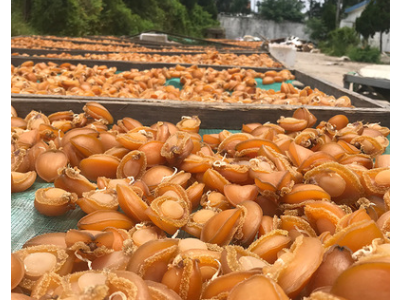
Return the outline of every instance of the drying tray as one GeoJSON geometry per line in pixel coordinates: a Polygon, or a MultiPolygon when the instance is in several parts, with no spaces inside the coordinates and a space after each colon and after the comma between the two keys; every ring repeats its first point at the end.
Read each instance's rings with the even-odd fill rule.
{"type": "Polygon", "coordinates": [[[96,36],[90,37],[84,37],[85,40],[68,37],[43,36],[35,35],[24,35],[12,37],[12,39],[23,37],[27,37],[39,40],[47,40],[57,42],[70,42],[76,44],[87,44],[126,47],[144,47],[158,49],[180,48],[181,49],[205,49],[203,48],[212,49],[223,49],[226,51],[235,51],[240,50],[247,51],[251,51],[253,48],[232,44],[223,43],[185,36],[175,36],[182,40],[198,40],[198,43],[186,44],[170,41],[167,43],[155,42],[157,41],[140,40],[139,35],[130,37],[121,37],[115,38],[96,36]],[[112,41],[111,43],[103,42],[106,40],[112,41]]]}
{"type": "MultiPolygon", "coordinates": [[[[20,116],[25,116],[32,110],[40,111],[47,115],[62,110],[71,110],[78,113],[88,101],[95,101],[105,106],[116,120],[128,116],[140,121],[145,125],[151,125],[158,121],[168,121],[176,124],[183,115],[197,115],[202,122],[200,131],[201,135],[221,132],[222,128],[233,132],[240,132],[242,124],[258,122],[262,123],[269,122],[276,123],[280,116],[292,116],[293,112],[301,106],[254,104],[205,103],[182,101],[142,99],[45,95],[31,95],[11,94],[11,103],[20,116]]],[[[53,186],[53,184],[44,182],[39,178],[31,188],[23,192],[11,194],[11,243],[12,251],[20,249],[25,242],[35,236],[49,232],[64,232],[69,229],[76,228],[77,221],[86,214],[78,208],[60,217],[47,217],[40,214],[35,210],[33,204],[35,191],[39,188],[53,186]]],[[[314,106],[305,106],[320,120],[327,120],[335,114],[345,114],[351,122],[360,121],[372,123],[379,123],[383,126],[390,127],[390,109],[369,98],[296,70],[290,70],[297,81],[312,88],[316,88],[333,97],[349,96],[355,108],[349,108],[314,106]]],[[[155,63],[136,63],[112,61],[78,60],[54,59],[16,56],[12,56],[12,64],[16,66],[28,60],[36,62],[44,62],[51,61],[59,64],[67,62],[84,64],[88,66],[103,65],[110,67],[116,67],[120,71],[133,69],[144,70],[154,68],[172,67],[177,64],[155,63]]],[[[233,66],[199,65],[199,67],[212,68],[218,70],[237,67],[233,66]]],[[[281,70],[269,68],[240,67],[246,69],[253,69],[259,72],[265,72],[269,70],[281,70]]],[[[386,150],[386,154],[390,154],[390,145],[386,150]]],[[[187,67],[191,64],[180,64],[187,67]]],[[[275,89],[279,89],[278,85],[275,89]]]]}
{"type": "MultiPolygon", "coordinates": [[[[77,223],[82,217],[86,215],[78,206],[74,209],[61,216],[55,217],[48,217],[39,213],[34,207],[35,192],[40,188],[54,187],[54,183],[48,183],[38,178],[34,184],[27,190],[23,192],[11,194],[11,251],[13,252],[22,248],[24,243],[35,236],[46,233],[55,232],[65,232],[70,229],[77,229],[77,223]]],[[[205,134],[219,133],[223,129],[200,129],[199,134],[203,136],[205,134]]],[[[384,154],[390,154],[390,146],[389,144],[384,154]]],[[[233,133],[242,132],[239,130],[229,130],[233,133]]],[[[390,134],[387,138],[390,140],[390,134]]]]}
{"type": "MultiPolygon", "coordinates": [[[[253,69],[260,72],[270,70],[274,70],[278,71],[283,69],[287,69],[284,64],[269,54],[265,53],[276,63],[282,66],[277,68],[265,67],[259,67],[236,65],[232,63],[231,65],[204,64],[182,63],[147,62],[140,62],[117,60],[106,60],[90,59],[58,58],[16,55],[11,55],[11,65],[18,66],[27,61],[32,61],[34,64],[43,62],[46,63],[51,62],[57,64],[68,63],[77,65],[80,64],[90,67],[102,65],[109,67],[115,67],[120,71],[128,71],[132,69],[144,70],[154,68],[167,68],[174,67],[178,64],[187,67],[194,65],[203,68],[213,68],[217,70],[222,70],[232,68],[236,68],[253,69]]],[[[185,51],[178,54],[186,55],[185,51]]],[[[110,52],[113,53],[122,53],[120,52],[110,52]]],[[[155,54],[149,52],[150,55],[155,54]]],[[[105,52],[101,53],[105,55],[105,52]]],[[[142,51],[137,53],[143,53],[142,51]]]]}
{"type": "MultiPolygon", "coordinates": [[[[64,54],[64,53],[72,55],[98,54],[123,53],[132,53],[132,51],[107,51],[85,50],[76,49],[60,48],[36,48],[38,49],[31,48],[27,48],[11,47],[11,55],[17,56],[17,52],[21,56],[24,54],[31,56],[35,55],[39,56],[41,55],[45,56],[51,54],[64,54]]],[[[213,50],[181,51],[169,51],[156,49],[160,51],[136,51],[133,53],[156,55],[174,56],[187,55],[192,55],[203,54],[213,50]]],[[[261,51],[236,50],[232,51],[227,51],[219,49],[217,53],[225,54],[229,54],[242,55],[249,56],[255,54],[267,54],[270,56],[269,52],[261,51]]]]}

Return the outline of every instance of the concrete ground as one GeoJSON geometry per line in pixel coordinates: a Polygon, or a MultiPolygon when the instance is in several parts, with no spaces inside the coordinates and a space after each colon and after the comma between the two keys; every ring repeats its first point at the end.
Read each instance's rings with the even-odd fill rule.
{"type": "MultiPolygon", "coordinates": [[[[296,59],[293,68],[308,74],[314,77],[323,79],[331,83],[340,87],[343,87],[343,75],[350,72],[354,72],[370,77],[376,77],[390,79],[390,59],[387,57],[383,57],[382,61],[387,62],[383,64],[376,64],[356,62],[349,61],[338,57],[328,56],[324,54],[320,53],[296,52],[296,59]]],[[[382,100],[385,101],[389,105],[388,101],[382,100]]]]}
{"type": "Polygon", "coordinates": [[[324,54],[320,53],[296,52],[296,58],[294,68],[298,70],[318,78],[321,78],[326,80],[343,88],[343,75],[351,72],[355,72],[360,73],[360,70],[365,67],[372,68],[376,68],[377,72],[389,68],[389,65],[376,65],[369,63],[364,63],[348,61],[343,60],[338,57],[328,56],[324,54]]]}

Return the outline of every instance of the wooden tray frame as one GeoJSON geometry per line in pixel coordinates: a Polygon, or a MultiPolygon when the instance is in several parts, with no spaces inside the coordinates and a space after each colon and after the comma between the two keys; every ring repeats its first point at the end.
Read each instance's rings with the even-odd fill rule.
{"type": "MultiPolygon", "coordinates": [[[[301,106],[287,105],[247,104],[218,103],[146,99],[128,98],[90,97],[66,96],[51,95],[11,94],[11,103],[20,115],[23,116],[34,110],[49,114],[62,110],[70,110],[80,114],[85,103],[91,101],[99,102],[107,108],[116,120],[127,116],[137,119],[146,125],[151,125],[158,121],[178,122],[182,116],[197,115],[202,121],[201,128],[208,129],[220,128],[225,129],[241,129],[242,124],[257,122],[263,123],[268,122],[276,122],[280,116],[292,116],[293,111],[301,106]]],[[[348,96],[355,108],[350,108],[319,106],[305,106],[320,120],[326,121],[335,114],[345,114],[351,122],[360,121],[371,123],[379,123],[383,126],[390,127],[390,108],[383,104],[344,88],[296,70],[291,70],[297,81],[335,97],[348,96]]],[[[177,64],[155,63],[133,63],[117,61],[75,60],[16,57],[12,57],[12,64],[18,65],[27,60],[33,60],[34,62],[51,61],[59,64],[67,62],[84,64],[88,66],[103,65],[115,67],[120,71],[134,69],[144,70],[154,68],[172,67],[177,64]]],[[[199,65],[199,67],[212,68],[218,70],[237,67],[231,66],[199,65]]],[[[253,69],[259,72],[265,72],[272,69],[268,68],[241,67],[245,69],[253,69]]],[[[192,64],[181,64],[186,67],[192,64]]]]}
{"type": "MultiPolygon", "coordinates": [[[[103,51],[89,50],[71,49],[61,48],[35,49],[23,48],[11,47],[11,54],[15,53],[33,55],[38,55],[59,54],[66,53],[72,55],[99,54],[120,53],[132,53],[132,51],[103,51]]],[[[161,51],[161,48],[160,51],[138,51],[134,53],[148,54],[155,55],[159,55],[172,56],[204,54],[207,51],[161,51]]],[[[220,53],[224,54],[228,54],[244,55],[249,56],[253,54],[267,54],[276,61],[269,52],[264,51],[249,51],[245,50],[227,51],[216,50],[220,53]]],[[[20,55],[24,57],[26,56],[20,55]]]]}

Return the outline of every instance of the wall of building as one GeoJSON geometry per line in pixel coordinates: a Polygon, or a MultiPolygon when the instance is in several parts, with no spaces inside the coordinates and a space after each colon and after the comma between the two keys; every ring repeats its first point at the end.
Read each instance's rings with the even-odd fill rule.
{"type": "Polygon", "coordinates": [[[291,36],[295,36],[305,40],[309,40],[309,36],[304,32],[305,26],[304,24],[284,21],[279,23],[268,20],[263,20],[252,17],[231,16],[219,15],[218,19],[221,25],[225,30],[226,34],[226,38],[231,39],[241,38],[246,35],[256,36],[259,37],[258,33],[269,39],[285,38],[291,36]]]}
{"type": "MultiPolygon", "coordinates": [[[[383,32],[382,39],[382,51],[386,52],[390,52],[390,31],[388,34],[384,33],[383,32]]],[[[373,38],[369,38],[369,45],[379,48],[380,38],[380,34],[378,31],[374,36],[373,38]]]]}
{"type": "Polygon", "coordinates": [[[354,10],[352,12],[348,13],[346,18],[342,19],[340,23],[340,27],[345,27],[345,26],[349,27],[353,27],[357,18],[360,17],[360,16],[365,8],[365,6],[354,10]]]}
{"type": "MultiPolygon", "coordinates": [[[[258,19],[254,17],[236,16],[219,15],[218,20],[220,21],[221,27],[225,29],[226,34],[226,38],[231,39],[243,38],[246,35],[260,37],[259,34],[269,39],[274,39],[285,38],[291,36],[295,36],[305,40],[309,40],[309,35],[304,32],[306,26],[304,24],[284,21],[279,23],[272,21],[258,19]]],[[[350,14],[340,22],[340,27],[348,26],[354,28],[356,18],[360,16],[363,9],[359,9],[350,14]]],[[[390,52],[390,33],[386,34],[384,32],[382,39],[382,47],[384,52],[390,52]]],[[[375,47],[379,47],[379,38],[380,34],[376,33],[373,38],[369,38],[369,44],[375,47]]]]}
{"type": "Polygon", "coordinates": [[[260,0],[250,0],[250,8],[252,12],[256,12],[256,13],[258,12],[258,8],[256,4],[258,3],[256,2],[260,0]]]}

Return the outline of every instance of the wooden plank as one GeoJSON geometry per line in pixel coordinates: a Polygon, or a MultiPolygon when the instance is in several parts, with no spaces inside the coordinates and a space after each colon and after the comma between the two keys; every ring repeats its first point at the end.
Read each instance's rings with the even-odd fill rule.
{"type": "MultiPolygon", "coordinates": [[[[22,57],[22,54],[35,55],[42,55],[46,56],[50,54],[62,54],[64,53],[72,55],[99,54],[98,55],[114,53],[132,53],[132,51],[99,51],[91,50],[69,49],[64,48],[54,49],[35,49],[21,48],[13,47],[11,49],[11,53],[19,53],[22,57]]],[[[205,51],[155,51],[135,51],[134,53],[154,55],[171,56],[190,55],[205,54],[205,51]]],[[[220,53],[226,53],[238,55],[242,55],[249,56],[255,54],[268,54],[267,52],[263,52],[243,51],[238,50],[236,51],[217,51],[220,53]]]]}
{"type": "MultiPolygon", "coordinates": [[[[387,107],[379,102],[334,84],[297,70],[289,70],[294,74],[296,81],[302,82],[305,86],[309,86],[313,89],[316,88],[328,95],[332,95],[336,98],[343,96],[348,96],[356,108],[383,108],[387,109],[387,107]]],[[[105,65],[108,67],[115,67],[120,71],[128,71],[132,69],[145,70],[156,68],[169,68],[177,65],[174,63],[135,63],[123,61],[102,60],[68,59],[47,58],[39,57],[31,57],[27,58],[22,56],[12,56],[11,63],[15,66],[17,66],[28,60],[34,61],[34,63],[43,62],[53,62],[57,64],[68,62],[74,64],[80,63],[92,67],[96,65],[105,65]]],[[[203,65],[197,65],[202,68],[212,68],[216,70],[221,70],[238,67],[239,66],[203,65]]],[[[242,69],[251,69],[261,73],[264,73],[269,70],[280,70],[282,69],[270,68],[247,67],[241,66],[242,69]]],[[[186,67],[190,67],[193,64],[179,64],[186,67]]]]}
{"type": "MultiPolygon", "coordinates": [[[[202,122],[201,129],[241,129],[242,124],[257,122],[263,123],[268,122],[276,123],[280,116],[290,117],[298,106],[254,104],[254,105],[222,103],[215,103],[187,102],[164,100],[107,98],[103,97],[88,97],[41,95],[24,95],[12,94],[11,103],[20,116],[25,116],[32,110],[40,111],[47,115],[62,110],[71,110],[76,113],[81,113],[86,102],[95,101],[105,106],[116,120],[126,117],[131,117],[138,120],[148,126],[160,121],[178,122],[182,116],[198,115],[202,122]]],[[[336,114],[345,114],[351,122],[362,121],[372,123],[379,123],[383,126],[390,127],[390,110],[386,108],[361,108],[355,109],[332,107],[303,106],[308,108],[320,121],[326,121],[336,114]]]]}
{"type": "Polygon", "coordinates": [[[32,49],[24,48],[12,47],[11,49],[11,53],[15,53],[33,55],[39,55],[58,54],[67,53],[73,55],[84,55],[88,53],[91,54],[100,54],[119,53],[132,53],[129,51],[124,52],[118,51],[103,51],[87,50],[73,49],[61,48],[53,49],[55,48],[49,49],[32,49]]]}
{"type": "MultiPolygon", "coordinates": [[[[178,63],[169,63],[147,62],[134,62],[111,60],[101,60],[79,59],[59,58],[37,57],[11,56],[11,63],[15,66],[19,66],[24,62],[29,60],[35,63],[44,62],[46,63],[51,62],[58,64],[66,63],[77,64],[82,64],[91,67],[98,65],[105,65],[110,68],[111,67],[116,67],[118,71],[128,71],[132,69],[144,70],[148,70],[154,68],[168,68],[175,67],[178,63]]],[[[246,66],[224,65],[212,65],[198,64],[197,66],[201,68],[212,68],[216,70],[221,70],[233,68],[252,69],[258,72],[265,72],[269,70],[274,70],[278,71],[283,69],[279,68],[267,68],[246,66]]],[[[178,64],[182,66],[189,67],[194,64],[183,63],[178,64]]]]}
{"type": "MultiPolygon", "coordinates": [[[[130,38],[135,42],[138,38],[140,42],[144,41],[140,39],[141,34],[151,33],[158,34],[163,34],[169,36],[172,40],[173,38],[177,39],[188,40],[196,41],[201,45],[211,46],[215,46],[216,48],[225,47],[248,49],[250,47],[241,46],[243,45],[238,45],[230,44],[222,42],[218,42],[207,39],[199,38],[191,36],[184,35],[171,32],[164,31],[158,30],[148,30],[135,35],[130,36],[130,38]]],[[[194,46],[190,44],[184,44],[182,43],[181,45],[194,46]]]]}
{"type": "MultiPolygon", "coordinates": [[[[73,38],[65,39],[55,37],[55,38],[40,36],[19,35],[10,38],[12,39],[22,37],[31,37],[39,39],[51,40],[56,41],[70,41],[79,44],[86,43],[93,44],[97,44],[102,43],[102,40],[119,41],[121,45],[130,46],[141,46],[149,48],[158,49],[162,50],[172,48],[184,49],[197,48],[213,48],[229,52],[235,52],[239,51],[250,52],[254,51],[251,48],[244,46],[226,43],[217,42],[206,40],[209,45],[193,45],[174,43],[161,43],[152,41],[138,40],[140,39],[135,40],[133,37],[125,36],[111,38],[106,36],[87,36],[83,38],[89,39],[94,41],[92,42],[88,41],[74,40],[73,38]],[[126,45],[128,43],[131,45],[126,45]]],[[[102,44],[109,45],[116,45],[119,43],[113,44],[115,43],[110,44],[104,43],[102,44]]]]}
{"type": "Polygon", "coordinates": [[[60,37],[55,37],[33,36],[31,37],[40,40],[48,40],[56,42],[70,42],[76,44],[94,44],[105,45],[109,46],[112,45],[124,47],[138,46],[153,45],[165,47],[179,47],[183,48],[198,47],[210,47],[219,48],[226,47],[242,49],[250,49],[247,47],[233,44],[229,44],[217,42],[191,37],[173,34],[171,35],[180,38],[190,38],[190,39],[205,43],[206,44],[183,44],[175,42],[169,42],[165,43],[157,41],[144,40],[140,40],[139,35],[132,37],[124,37],[119,39],[116,44],[114,39],[110,39],[106,37],[98,39],[93,39],[89,37],[84,37],[87,39],[91,39],[94,41],[89,41],[85,40],[75,39],[71,37],[66,38],[60,37]],[[107,43],[101,40],[109,40],[115,42],[113,43],[107,43]]]}
{"type": "MultiPolygon", "coordinates": [[[[31,38],[35,38],[38,40],[48,40],[56,42],[70,42],[76,44],[94,44],[110,46],[128,47],[132,47],[134,43],[126,40],[122,41],[119,43],[108,43],[97,40],[95,41],[89,41],[79,40],[71,38],[65,39],[66,38],[48,37],[38,36],[34,36],[31,38]]],[[[109,39],[105,38],[104,39],[104,40],[114,41],[109,39]]]]}
{"type": "Polygon", "coordinates": [[[323,79],[313,77],[301,71],[295,70],[294,74],[296,79],[304,84],[309,86],[314,89],[314,87],[328,95],[331,95],[337,98],[344,96],[348,96],[351,100],[352,104],[356,107],[385,107],[381,103],[352,91],[348,89],[341,87],[333,83],[331,83],[323,79]]]}

